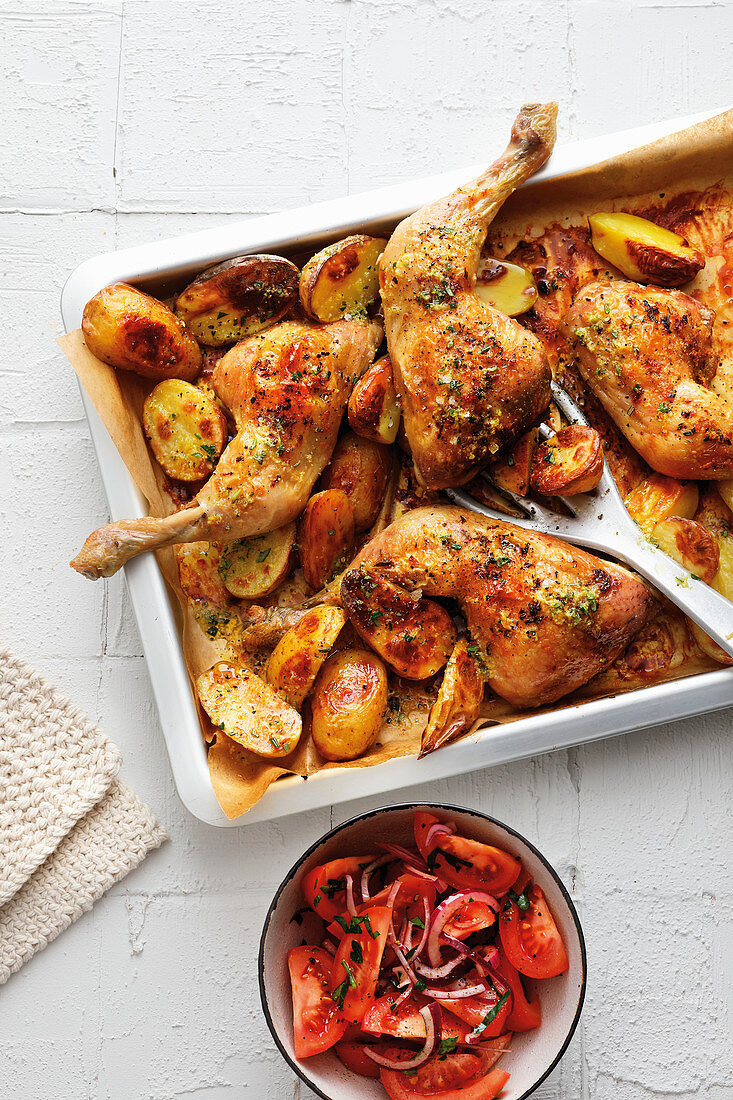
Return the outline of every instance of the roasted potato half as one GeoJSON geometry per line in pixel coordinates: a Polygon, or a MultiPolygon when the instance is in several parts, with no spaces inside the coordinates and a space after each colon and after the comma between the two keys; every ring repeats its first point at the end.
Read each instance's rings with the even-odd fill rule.
{"type": "Polygon", "coordinates": [[[143,411],[143,424],[146,437],[156,459],[168,476],[181,481],[196,481],[207,477],[212,473],[218,458],[226,445],[228,433],[226,420],[221,410],[209,395],[190,383],[179,379],[166,379],[155,387],[145,400],[143,411]]]}
{"type": "Polygon", "coordinates": [[[348,402],[348,417],[349,425],[357,435],[376,443],[389,445],[395,442],[400,424],[401,410],[397,400],[391,362],[388,356],[384,356],[373,364],[356,384],[348,402]]]}
{"type": "Polygon", "coordinates": [[[446,664],[456,642],[457,634],[452,618],[440,604],[424,598],[414,599],[408,591],[382,577],[376,570],[364,566],[346,572],[340,586],[341,601],[355,630],[399,675],[411,680],[422,680],[435,674],[446,664]]]}
{"type": "Polygon", "coordinates": [[[220,549],[217,544],[203,541],[176,545],[173,549],[178,569],[180,585],[184,592],[191,600],[208,603],[218,606],[225,606],[230,603],[231,597],[220,577],[220,549]]]}
{"type": "Polygon", "coordinates": [[[163,303],[125,283],[117,282],[99,291],[84,307],[82,322],[82,330],[87,347],[95,356],[111,366],[158,381],[171,378],[193,381],[202,367],[202,354],[199,345],[182,323],[163,303]]]}
{"type": "Polygon", "coordinates": [[[345,493],[338,489],[329,489],[312,495],[301,516],[298,527],[298,542],[301,566],[306,583],[317,590],[323,587],[346,563],[353,547],[355,527],[353,506],[345,493]]]}
{"type": "Polygon", "coordinates": [[[673,516],[692,519],[698,506],[698,488],[695,482],[684,482],[655,473],[650,473],[625,496],[624,503],[632,517],[647,535],[651,535],[656,524],[663,519],[673,516]]]}
{"type": "Polygon", "coordinates": [[[508,316],[516,316],[529,310],[536,302],[538,293],[532,273],[525,267],[502,260],[484,257],[479,266],[476,277],[475,292],[478,297],[508,316]]]}
{"type": "Polygon", "coordinates": [[[368,308],[376,302],[379,293],[377,262],[386,245],[386,240],[364,235],[354,235],[328,246],[311,258],[301,272],[299,289],[302,306],[309,316],[321,322],[332,322],[347,315],[354,316],[365,315],[368,308]]]}
{"type": "Polygon", "coordinates": [[[539,492],[546,495],[572,495],[590,491],[598,485],[603,473],[603,446],[600,435],[595,429],[580,425],[570,425],[560,429],[556,434],[539,445],[532,462],[530,484],[539,492]]]}
{"type": "Polygon", "coordinates": [[[266,683],[246,667],[221,661],[199,676],[196,682],[196,690],[202,706],[215,726],[250,751],[270,759],[277,759],[288,755],[296,747],[302,731],[301,716],[266,683]]]}
{"type": "Polygon", "coordinates": [[[718,572],[720,557],[719,547],[714,535],[701,523],[694,520],[672,516],[664,519],[655,525],[651,538],[656,545],[696,577],[710,584],[718,572]]]}
{"type": "Polygon", "coordinates": [[[288,576],[293,561],[296,536],[296,526],[293,522],[276,530],[263,535],[237,541],[222,549],[219,572],[225,586],[232,595],[245,599],[255,599],[263,597],[274,591],[288,576]]]}
{"type": "Polygon", "coordinates": [[[430,712],[427,725],[422,736],[420,756],[426,755],[467,731],[479,716],[484,690],[484,669],[478,654],[479,647],[462,637],[456,644],[447,664],[439,692],[430,712]]]}
{"type": "Polygon", "coordinates": [[[386,488],[390,471],[390,454],[384,446],[356,435],[352,432],[347,432],[341,437],[335,448],[330,462],[322,473],[320,485],[325,490],[338,489],[345,494],[353,507],[355,530],[361,532],[371,527],[377,517],[386,488]]]}
{"type": "Polygon", "coordinates": [[[239,256],[202,272],[179,296],[176,302],[176,312],[199,342],[210,347],[221,347],[233,344],[278,321],[285,316],[297,300],[300,273],[295,265],[283,257],[266,255],[239,256]]]}
{"type": "Polygon", "coordinates": [[[347,620],[346,614],[341,607],[323,605],[307,611],[303,618],[282,637],[270,656],[266,672],[267,681],[291,706],[300,709],[330,651],[347,620]]]}
{"type": "Polygon", "coordinates": [[[526,496],[530,487],[532,465],[539,442],[539,435],[537,429],[533,428],[520,437],[507,451],[500,459],[491,464],[489,471],[491,478],[499,488],[520,496],[526,496]]]}
{"type": "Polygon", "coordinates": [[[316,749],[328,761],[342,761],[355,759],[363,754],[375,738],[383,723],[388,703],[388,681],[385,666],[377,656],[364,649],[350,648],[333,654],[323,665],[314,684],[311,705],[311,735],[316,749]]]}
{"type": "Polygon", "coordinates": [[[705,256],[697,249],[691,248],[684,238],[646,219],[631,214],[619,213],[599,213],[589,217],[593,247],[601,256],[616,267],[628,278],[637,282],[655,284],[662,287],[677,287],[693,279],[705,264],[705,256]]]}
{"type": "Polygon", "coordinates": [[[699,506],[695,514],[695,519],[706,527],[716,539],[719,553],[719,568],[712,582],[712,587],[733,602],[733,514],[721,497],[716,487],[708,485],[703,487],[700,493],[699,506]]]}

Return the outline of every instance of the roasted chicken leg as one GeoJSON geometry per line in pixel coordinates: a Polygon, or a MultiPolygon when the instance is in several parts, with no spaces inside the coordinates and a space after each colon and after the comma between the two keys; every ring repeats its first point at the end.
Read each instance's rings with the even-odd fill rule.
{"type": "Polygon", "coordinates": [[[150,517],[110,523],[91,534],[71,564],[78,571],[91,579],[110,576],[135,554],[176,543],[206,540],[227,542],[273,530],[295,518],[303,510],[314,483],[331,457],[342,416],[353,385],[371,362],[383,335],[378,323],[342,320],[323,326],[288,321],[236,345],[219,360],[212,378],[213,389],[234,417],[237,433],[222,455],[214,473],[190,506],[163,519],[150,517]]]}
{"type": "Polygon", "coordinates": [[[523,107],[512,128],[511,141],[504,154],[478,179],[412,215],[396,228],[380,260],[380,286],[388,345],[406,432],[418,476],[430,489],[462,484],[542,413],[550,401],[550,369],[544,348],[533,334],[474,295],[476,274],[487,229],[504,201],[548,160],[555,141],[557,105],[532,105],[523,107]]]}
{"type": "Polygon", "coordinates": [[[445,505],[410,511],[365,547],[350,569],[363,571],[367,585],[371,569],[410,589],[420,587],[424,595],[457,600],[465,616],[470,636],[486,668],[488,683],[496,693],[517,707],[532,707],[553,702],[582,685],[620,655],[647,620],[655,600],[643,583],[623,568],[597,558],[557,539],[445,505]]]}

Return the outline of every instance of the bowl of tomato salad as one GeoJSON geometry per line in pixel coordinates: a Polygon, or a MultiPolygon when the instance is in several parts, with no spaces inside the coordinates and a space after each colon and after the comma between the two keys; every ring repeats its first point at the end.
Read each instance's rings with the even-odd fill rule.
{"type": "Polygon", "coordinates": [[[374,810],[332,829],[309,849],[283,880],[267,913],[260,945],[259,976],[262,1007],[276,1045],[295,1073],[325,1100],[521,1100],[533,1093],[562,1057],[578,1024],[586,989],[586,954],[582,930],[573,902],[555,870],[531,843],[505,824],[477,811],[446,805],[398,805],[374,810]]]}

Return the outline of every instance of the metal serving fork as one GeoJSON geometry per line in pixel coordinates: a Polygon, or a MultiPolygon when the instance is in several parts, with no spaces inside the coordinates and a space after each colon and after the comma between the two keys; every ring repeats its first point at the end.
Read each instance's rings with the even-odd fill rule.
{"type": "MultiPolygon", "coordinates": [[[[577,545],[606,553],[636,570],[695,622],[728,654],[733,658],[733,603],[712,589],[658,548],[646,537],[627,511],[605,459],[603,475],[597,488],[590,492],[560,499],[570,514],[564,515],[534,501],[500,490],[522,515],[516,518],[484,505],[460,489],[445,489],[445,493],[457,504],[492,518],[555,536],[577,545]]],[[[563,388],[553,382],[552,391],[555,404],[569,422],[584,425],[589,424],[580,409],[563,388]]],[[[552,432],[544,424],[540,430],[545,439],[552,432]]]]}

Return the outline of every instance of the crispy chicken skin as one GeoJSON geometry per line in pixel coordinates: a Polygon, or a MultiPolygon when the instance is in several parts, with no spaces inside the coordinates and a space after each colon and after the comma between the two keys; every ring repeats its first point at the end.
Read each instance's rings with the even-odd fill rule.
{"type": "Polygon", "coordinates": [[[469,634],[488,670],[488,683],[496,693],[519,708],[551,703],[582,685],[621,654],[646,621],[655,602],[646,587],[628,571],[551,537],[445,505],[410,511],[365,547],[351,568],[373,568],[410,588],[421,587],[424,595],[456,599],[466,617],[469,634]]]}
{"type": "Polygon", "coordinates": [[[487,228],[505,200],[547,161],[555,142],[557,105],[525,105],[515,121],[507,151],[478,179],[405,219],[395,230],[380,260],[380,285],[388,346],[404,417],[404,425],[419,478],[431,489],[463,484],[503,446],[514,439],[542,413],[550,401],[550,369],[544,348],[532,333],[474,295],[476,274],[487,228]]]}
{"type": "Polygon", "coordinates": [[[580,290],[563,322],[582,376],[622,433],[653,469],[669,477],[716,480],[733,477],[733,408],[724,397],[708,388],[718,366],[710,346],[714,313],[682,292],[618,281],[608,284],[592,283],[580,290]]]}
{"type": "Polygon", "coordinates": [[[213,474],[190,506],[164,519],[150,517],[108,524],[91,534],[71,565],[90,579],[110,576],[135,554],[176,543],[206,540],[229,542],[275,529],[295,518],[304,508],[314,483],[330,458],[351,389],[372,360],[383,334],[378,323],[342,320],[325,326],[288,321],[236,345],[219,360],[211,380],[215,391],[234,416],[237,432],[224,452],[213,474]]]}

